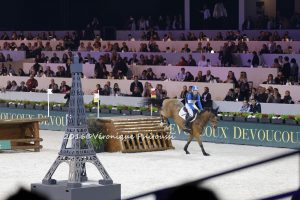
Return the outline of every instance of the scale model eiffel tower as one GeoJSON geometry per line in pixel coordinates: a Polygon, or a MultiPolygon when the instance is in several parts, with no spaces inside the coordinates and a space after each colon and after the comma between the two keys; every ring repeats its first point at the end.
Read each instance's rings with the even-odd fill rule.
{"type": "Polygon", "coordinates": [[[74,64],[71,65],[72,81],[72,85],[70,93],[70,97],[68,115],[68,121],[67,126],[61,148],[58,156],[45,176],[42,182],[44,184],[50,184],[48,185],[56,184],[56,180],[52,179],[52,177],[57,168],[61,163],[65,162],[69,164],[69,175],[67,185],[72,188],[81,187],[81,183],[84,181],[87,181],[86,170],[85,164],[88,162],[94,164],[103,177],[103,179],[99,180],[99,184],[106,185],[114,183],[111,178],[97,157],[90,140],[86,121],[85,106],[84,108],[83,94],[81,82],[82,70],[82,64],[79,63],[79,57],[74,55],[74,64]]]}

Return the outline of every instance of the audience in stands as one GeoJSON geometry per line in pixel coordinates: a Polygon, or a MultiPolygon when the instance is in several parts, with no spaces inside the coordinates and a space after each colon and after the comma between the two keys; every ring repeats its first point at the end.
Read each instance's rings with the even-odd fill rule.
{"type": "Polygon", "coordinates": [[[201,103],[204,109],[207,108],[212,108],[212,97],[209,91],[209,88],[208,87],[204,87],[204,91],[202,95],[201,96],[201,103]]]}

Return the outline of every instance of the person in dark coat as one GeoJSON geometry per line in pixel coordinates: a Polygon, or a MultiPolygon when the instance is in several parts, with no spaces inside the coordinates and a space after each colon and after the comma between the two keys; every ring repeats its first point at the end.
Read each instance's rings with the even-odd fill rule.
{"type": "Polygon", "coordinates": [[[136,92],[137,88],[135,90],[135,86],[136,88],[137,86],[139,91],[142,95],[143,91],[143,85],[142,83],[138,81],[138,76],[134,76],[134,82],[132,82],[130,86],[130,91],[133,93],[131,94],[136,96],[137,90],[136,92]]]}
{"type": "Polygon", "coordinates": [[[249,112],[254,113],[261,113],[261,107],[260,103],[257,102],[256,99],[251,99],[251,103],[250,107],[249,112]]]}

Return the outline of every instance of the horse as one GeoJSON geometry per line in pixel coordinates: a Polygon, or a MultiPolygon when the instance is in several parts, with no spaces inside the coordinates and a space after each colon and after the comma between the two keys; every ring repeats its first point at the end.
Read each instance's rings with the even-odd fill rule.
{"type": "MultiPolygon", "coordinates": [[[[186,154],[190,154],[189,150],[188,152],[188,147],[191,142],[195,137],[199,145],[204,156],[208,156],[210,155],[206,152],[202,143],[201,136],[203,132],[203,128],[206,126],[209,121],[214,129],[217,127],[218,120],[217,115],[218,107],[217,109],[205,110],[204,110],[200,113],[198,113],[194,120],[190,123],[191,132],[190,130],[189,135],[190,133],[187,143],[184,147],[184,150],[186,154]]],[[[179,127],[182,131],[185,121],[179,114],[180,111],[182,107],[184,107],[183,103],[176,99],[167,99],[163,101],[162,109],[160,110],[160,114],[162,122],[163,124],[166,121],[169,126],[168,118],[173,118],[175,122],[179,127]]]]}

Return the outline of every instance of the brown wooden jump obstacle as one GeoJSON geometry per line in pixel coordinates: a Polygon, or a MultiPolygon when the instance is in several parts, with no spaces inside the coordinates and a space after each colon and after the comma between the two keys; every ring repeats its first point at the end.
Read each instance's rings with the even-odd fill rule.
{"type": "Polygon", "coordinates": [[[115,152],[120,151],[124,153],[159,151],[173,149],[173,148],[170,136],[170,132],[165,130],[165,127],[160,126],[160,117],[132,116],[121,117],[108,117],[96,119],[96,126],[106,135],[108,139],[105,147],[105,151],[111,152],[115,152]]]}
{"type": "Polygon", "coordinates": [[[40,151],[41,147],[43,146],[39,144],[42,140],[39,135],[39,122],[49,120],[46,118],[42,118],[38,119],[22,119],[4,120],[0,120],[0,150],[27,150],[32,149],[36,152],[40,151]]]}

